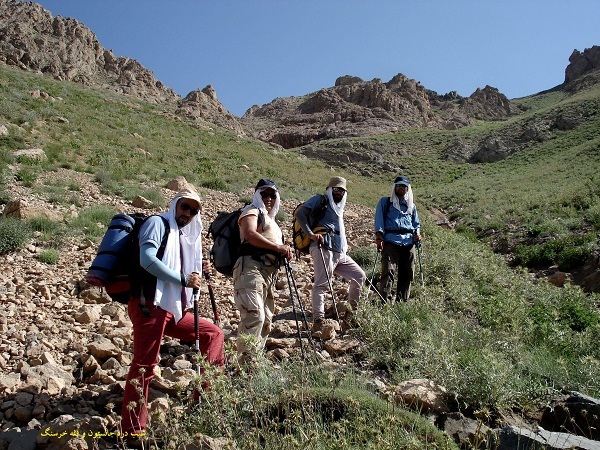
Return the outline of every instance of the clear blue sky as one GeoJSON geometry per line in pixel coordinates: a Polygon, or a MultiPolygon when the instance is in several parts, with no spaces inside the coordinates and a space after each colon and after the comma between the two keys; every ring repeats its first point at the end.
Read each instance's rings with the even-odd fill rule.
{"type": "Polygon", "coordinates": [[[256,0],[40,0],[41,4],[55,16],[73,17],[90,28],[103,46],[118,55],[134,58],[154,73],[155,77],[182,96],[211,84],[223,105],[238,117],[254,104],[263,105],[276,98],[303,95],[334,85],[337,77],[349,74],[367,80],[379,78],[386,82],[399,72],[441,94],[454,90],[467,97],[478,88],[490,84],[512,99],[536,93],[562,83],[570,54],[600,44],[600,0],[590,0],[256,0]]]}

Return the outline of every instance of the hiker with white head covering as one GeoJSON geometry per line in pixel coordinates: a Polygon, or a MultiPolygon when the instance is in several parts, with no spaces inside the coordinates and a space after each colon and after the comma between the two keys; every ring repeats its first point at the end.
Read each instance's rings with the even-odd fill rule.
{"type": "MultiPolygon", "coordinates": [[[[170,204],[169,212],[147,218],[139,232],[140,264],[143,269],[141,293],[131,297],[127,309],[133,325],[134,352],[124,391],[121,426],[125,436],[144,435],[148,413],[146,405],[149,386],[154,374],[154,369],[159,360],[160,347],[164,335],[189,342],[196,341],[194,314],[186,310],[193,306],[193,289],[199,289],[201,280],[200,273],[203,269],[201,236],[202,224],[200,217],[200,196],[193,190],[187,189],[178,193],[170,204]],[[162,242],[167,229],[169,234],[162,254],[162,242]]],[[[224,366],[224,337],[221,329],[207,320],[199,318],[199,332],[200,352],[211,365],[224,366]]]]}
{"type": "Polygon", "coordinates": [[[350,283],[348,301],[353,308],[357,307],[361,289],[366,277],[364,272],[361,268],[347,253],[348,246],[346,236],[343,215],[347,197],[347,180],[339,176],[335,176],[330,179],[324,195],[315,195],[303,203],[296,216],[301,228],[312,240],[309,250],[314,264],[314,282],[312,292],[313,331],[316,333],[322,330],[325,313],[324,308],[326,292],[331,288],[330,283],[334,273],[340,275],[350,283]]]}
{"type": "Polygon", "coordinates": [[[290,246],[284,244],[282,232],[275,219],[280,205],[280,197],[277,185],[269,179],[258,180],[252,202],[243,209],[238,220],[242,244],[240,250],[240,255],[233,269],[234,297],[236,305],[240,313],[240,322],[238,328],[237,350],[242,363],[249,363],[252,358],[252,347],[255,352],[262,349],[271,330],[274,311],[274,286],[282,258],[291,259],[292,253],[290,246]]]}
{"type": "Polygon", "coordinates": [[[382,276],[379,286],[379,292],[386,301],[390,301],[394,299],[392,294],[394,278],[397,278],[395,300],[407,301],[410,296],[411,284],[414,276],[415,260],[415,244],[421,241],[420,224],[411,186],[406,176],[398,176],[392,185],[390,196],[381,198],[377,205],[375,216],[375,241],[378,251],[381,251],[382,276]]]}

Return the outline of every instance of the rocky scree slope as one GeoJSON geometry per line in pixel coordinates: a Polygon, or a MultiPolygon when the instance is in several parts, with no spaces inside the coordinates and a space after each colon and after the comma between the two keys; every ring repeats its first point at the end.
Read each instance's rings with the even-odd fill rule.
{"type": "MultiPolygon", "coordinates": [[[[72,420],[71,425],[95,430],[112,429],[116,426],[114,411],[119,414],[123,388],[132,354],[132,328],[124,306],[111,300],[103,291],[86,283],[85,276],[97,250],[97,244],[70,237],[62,249],[57,263],[53,265],[43,264],[35,256],[45,248],[37,234],[25,249],[0,256],[0,301],[3,305],[0,315],[0,391],[4,393],[0,401],[0,429],[7,430],[16,427],[40,427],[46,424],[59,427],[72,420]]],[[[152,385],[151,398],[159,405],[167,396],[176,392],[175,383],[185,384],[195,377],[194,346],[166,338],[156,379],[152,385]]],[[[267,357],[276,360],[300,355],[296,327],[288,297],[288,287],[282,275],[277,285],[277,313],[275,325],[267,346],[267,357]]],[[[153,206],[135,207],[129,202],[102,194],[90,175],[63,170],[48,176],[67,178],[86,188],[80,192],[82,208],[100,204],[110,205],[118,211],[133,211],[158,212],[153,206]]],[[[31,189],[16,184],[12,191],[22,216],[41,213],[55,220],[76,216],[80,208],[49,203],[43,195],[32,193],[31,189]]],[[[213,271],[212,279],[220,320],[228,342],[235,343],[239,314],[234,304],[231,280],[213,271]]],[[[333,364],[346,364],[346,359],[360,352],[360,343],[349,335],[340,336],[339,327],[329,324],[320,358],[333,364]]],[[[347,234],[353,245],[369,245],[372,211],[365,207],[347,205],[347,234]]],[[[216,191],[202,190],[202,218],[206,229],[219,211],[236,209],[241,205],[238,196],[216,191]]],[[[299,290],[310,320],[309,293],[312,286],[312,262],[307,256],[293,263],[299,290]]],[[[205,287],[200,296],[200,314],[210,320],[214,317],[205,287]]],[[[181,186],[176,179],[170,189],[163,189],[164,198],[170,199],[181,186]]],[[[344,283],[333,280],[341,301],[347,293],[344,283]]],[[[289,219],[296,202],[290,202],[282,207],[289,219]]],[[[290,223],[283,223],[285,236],[291,237],[290,223]]],[[[205,252],[212,245],[203,232],[205,252]]],[[[108,224],[97,224],[103,230],[108,224]]]]}

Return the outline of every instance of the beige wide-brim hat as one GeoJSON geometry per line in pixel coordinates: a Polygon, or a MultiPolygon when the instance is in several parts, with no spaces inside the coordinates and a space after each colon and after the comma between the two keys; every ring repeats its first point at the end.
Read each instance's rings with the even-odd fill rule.
{"type": "Polygon", "coordinates": [[[346,179],[342,177],[336,176],[331,178],[327,187],[328,189],[329,187],[333,188],[335,187],[344,189],[344,191],[347,191],[346,184],[346,179]]]}
{"type": "Polygon", "coordinates": [[[176,197],[194,200],[200,205],[201,203],[199,195],[195,190],[189,188],[185,189],[184,189],[177,193],[176,197]]]}

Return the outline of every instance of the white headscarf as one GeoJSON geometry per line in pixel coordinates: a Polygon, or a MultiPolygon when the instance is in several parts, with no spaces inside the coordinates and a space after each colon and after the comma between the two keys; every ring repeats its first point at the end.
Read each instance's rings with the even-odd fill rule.
{"type": "Polygon", "coordinates": [[[340,237],[342,249],[341,255],[345,255],[347,251],[347,242],[343,217],[344,210],[347,198],[347,192],[344,192],[342,199],[339,203],[336,203],[332,195],[333,188],[329,186],[326,190],[326,195],[333,210],[340,220],[340,237]]]}
{"type": "Polygon", "coordinates": [[[409,183],[407,191],[402,199],[397,196],[395,190],[396,184],[392,184],[391,193],[390,197],[392,201],[394,207],[403,214],[412,215],[414,207],[413,194],[410,184],[409,183]],[[407,205],[407,211],[403,212],[400,206],[400,200],[404,200],[406,201],[407,205]]]}
{"type": "Polygon", "coordinates": [[[251,207],[255,207],[261,211],[265,215],[269,215],[273,219],[275,218],[280,208],[280,196],[279,192],[276,187],[272,186],[264,186],[255,190],[252,202],[244,208],[242,212],[244,212],[251,207]],[[276,194],[276,198],[271,211],[267,211],[263,199],[262,201],[261,193],[267,189],[273,189],[276,194]]]}
{"type": "MultiPolygon", "coordinates": [[[[177,194],[170,204],[169,211],[160,215],[167,219],[170,227],[168,240],[162,260],[165,265],[176,272],[180,273],[189,274],[194,272],[201,273],[202,265],[202,246],[201,233],[203,229],[200,213],[192,217],[189,223],[180,229],[176,221],[176,206],[178,201],[183,198],[194,200],[200,205],[200,197],[195,191],[185,190],[177,194]],[[181,248],[184,254],[184,266],[181,268],[181,248]]],[[[171,283],[157,278],[157,284],[155,293],[154,304],[173,314],[174,319],[177,323],[183,316],[181,297],[181,284],[171,283]]],[[[193,293],[192,288],[185,288],[187,300],[186,308],[192,307],[193,293]]]]}

